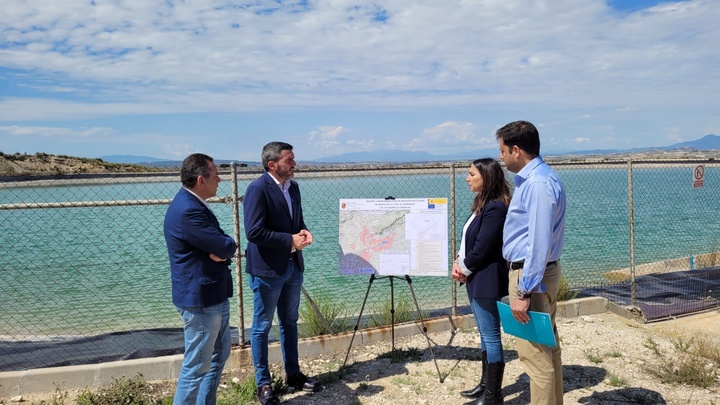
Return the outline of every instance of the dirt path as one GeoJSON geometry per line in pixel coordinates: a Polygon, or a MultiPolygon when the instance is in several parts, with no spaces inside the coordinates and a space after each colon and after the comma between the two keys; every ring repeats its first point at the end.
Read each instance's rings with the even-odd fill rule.
{"type": "MultiPolygon", "coordinates": [[[[704,331],[714,322],[716,332],[720,323],[720,312],[715,312],[663,323],[644,325],[610,314],[561,319],[558,326],[563,349],[565,404],[720,404],[720,386],[717,382],[708,389],[679,385],[664,384],[648,371],[665,356],[673,356],[676,352],[672,339],[676,336],[692,337],[699,329],[689,326],[686,334],[679,331],[682,325],[705,325],[704,331]]],[[[480,365],[478,359],[479,338],[475,329],[458,331],[455,335],[449,332],[434,333],[430,335],[440,372],[445,380],[441,383],[425,339],[422,335],[396,340],[396,349],[419,348],[420,358],[395,363],[390,358],[377,358],[392,349],[389,342],[355,348],[351,351],[349,363],[353,364],[340,380],[327,385],[324,392],[314,394],[298,393],[283,396],[288,404],[459,404],[466,402],[457,392],[475,384],[479,377],[480,365]]],[[[506,405],[529,404],[529,381],[518,360],[513,336],[503,335],[503,342],[507,364],[503,387],[506,405]]],[[[306,360],[303,368],[319,376],[337,370],[344,360],[345,353],[334,353],[306,360]]],[[[715,332],[712,337],[720,344],[720,336],[715,332]]],[[[717,376],[717,366],[708,363],[707,367],[714,367],[717,376]]]]}

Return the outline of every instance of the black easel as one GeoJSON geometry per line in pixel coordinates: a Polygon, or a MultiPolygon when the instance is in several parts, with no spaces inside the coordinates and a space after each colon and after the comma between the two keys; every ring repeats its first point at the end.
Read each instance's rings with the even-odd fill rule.
{"type": "Polygon", "coordinates": [[[412,284],[412,280],[408,274],[403,277],[395,276],[385,276],[377,277],[374,273],[370,278],[367,290],[354,328],[352,337],[347,350],[345,359],[341,368],[340,369],[340,378],[342,378],[342,372],[347,362],[354,338],[358,329],[371,287],[375,279],[382,279],[386,278],[390,280],[391,294],[391,327],[392,351],[395,352],[394,332],[395,320],[394,315],[395,311],[394,306],[394,278],[403,279],[407,282],[422,326],[421,330],[427,341],[429,350],[431,354],[441,383],[444,382],[438,366],[427,331],[424,320],[417,301],[412,284]]]}

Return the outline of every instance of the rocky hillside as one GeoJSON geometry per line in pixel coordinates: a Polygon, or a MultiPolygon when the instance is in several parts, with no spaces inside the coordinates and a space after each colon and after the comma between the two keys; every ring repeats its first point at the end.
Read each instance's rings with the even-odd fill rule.
{"type": "Polygon", "coordinates": [[[0,152],[0,176],[23,176],[56,175],[107,173],[150,172],[159,171],[159,169],[140,165],[130,164],[122,164],[105,162],[100,159],[96,159],[38,153],[32,155],[15,153],[11,155],[0,152]]]}

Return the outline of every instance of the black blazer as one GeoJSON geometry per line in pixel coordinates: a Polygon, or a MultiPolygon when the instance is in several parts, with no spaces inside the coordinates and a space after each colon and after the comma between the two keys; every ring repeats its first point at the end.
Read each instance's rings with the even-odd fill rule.
{"type": "MultiPolygon", "coordinates": [[[[256,276],[276,278],[285,273],[291,253],[292,243],[292,235],[297,233],[302,229],[307,229],[303,217],[299,185],[292,179],[289,191],[292,203],[292,217],[280,188],[269,173],[265,172],[262,176],[250,183],[245,193],[243,201],[244,221],[245,231],[248,242],[246,250],[246,273],[256,276]]],[[[302,251],[297,251],[296,256],[300,270],[304,270],[304,264],[302,251]]]]}
{"type": "Polygon", "coordinates": [[[469,277],[466,285],[468,296],[474,298],[498,299],[508,294],[508,270],[506,262],[502,257],[503,228],[508,206],[499,201],[495,200],[490,202],[482,209],[481,213],[474,218],[463,237],[465,241],[465,255],[464,264],[472,273],[469,277]]]}

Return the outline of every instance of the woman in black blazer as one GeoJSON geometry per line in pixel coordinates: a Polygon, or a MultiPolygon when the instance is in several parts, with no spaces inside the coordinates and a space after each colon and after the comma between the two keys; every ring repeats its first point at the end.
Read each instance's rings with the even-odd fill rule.
{"type": "Polygon", "coordinates": [[[482,372],[480,383],[474,388],[460,392],[463,397],[475,399],[465,404],[489,404],[502,403],[501,389],[505,363],[503,355],[499,315],[496,302],[508,294],[508,267],[502,255],[503,227],[510,198],[510,188],[502,168],[496,160],[488,158],[474,160],[470,167],[466,181],[471,191],[477,193],[472,204],[470,216],[464,225],[459,253],[453,265],[452,278],[466,285],[471,308],[481,337],[482,361],[482,372]]]}

